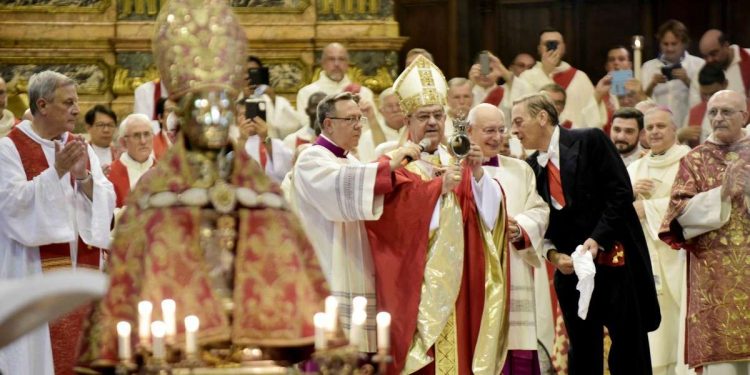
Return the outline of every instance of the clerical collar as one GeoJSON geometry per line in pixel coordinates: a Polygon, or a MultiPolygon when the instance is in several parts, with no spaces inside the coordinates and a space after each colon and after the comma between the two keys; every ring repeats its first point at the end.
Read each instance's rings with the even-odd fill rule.
{"type": "Polygon", "coordinates": [[[488,161],[484,162],[482,165],[484,166],[488,166],[499,167],[499,160],[497,155],[490,157],[488,161]]]}
{"type": "Polygon", "coordinates": [[[315,144],[323,147],[333,153],[336,157],[341,158],[346,158],[348,152],[342,148],[338,146],[330,140],[324,135],[321,134],[316,141],[315,144]]]}

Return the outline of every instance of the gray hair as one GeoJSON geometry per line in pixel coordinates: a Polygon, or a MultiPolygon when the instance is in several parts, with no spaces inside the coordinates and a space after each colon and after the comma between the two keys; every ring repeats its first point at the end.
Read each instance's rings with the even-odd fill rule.
{"type": "Polygon", "coordinates": [[[476,122],[477,113],[483,109],[490,110],[494,110],[499,114],[504,124],[505,122],[505,114],[500,109],[493,105],[488,103],[480,103],[471,109],[468,114],[466,120],[469,127],[474,125],[476,122]]]}
{"type": "Polygon", "coordinates": [[[448,81],[448,88],[450,89],[462,86],[468,84],[469,84],[472,89],[474,85],[472,81],[466,78],[462,77],[454,77],[448,81]]]}
{"type": "Polygon", "coordinates": [[[379,102],[379,106],[382,107],[384,103],[385,98],[392,95],[396,95],[395,89],[393,87],[389,87],[384,90],[380,93],[378,98],[379,102]]]}
{"type": "Polygon", "coordinates": [[[28,91],[30,111],[32,115],[36,115],[38,113],[37,100],[42,99],[50,102],[54,100],[54,95],[57,88],[77,84],[74,80],[58,72],[48,70],[32,75],[29,81],[28,91]]]}
{"type": "Polygon", "coordinates": [[[542,110],[548,114],[552,127],[558,125],[558,114],[551,99],[550,99],[546,91],[542,91],[537,93],[529,94],[513,101],[513,105],[524,104],[528,113],[532,117],[536,117],[542,110]]]}
{"type": "Polygon", "coordinates": [[[359,96],[350,92],[343,92],[326,96],[323,100],[321,100],[317,107],[317,121],[322,131],[323,128],[323,123],[325,119],[331,117],[335,117],[336,115],[335,110],[336,112],[335,104],[340,101],[345,101],[352,100],[358,103],[359,101],[359,96]]]}
{"type": "Polygon", "coordinates": [[[139,113],[135,113],[127,116],[120,124],[118,130],[118,139],[122,139],[127,133],[128,128],[133,124],[140,122],[143,122],[149,125],[149,129],[153,132],[153,128],[151,125],[151,119],[147,116],[143,114],[139,113]]]}

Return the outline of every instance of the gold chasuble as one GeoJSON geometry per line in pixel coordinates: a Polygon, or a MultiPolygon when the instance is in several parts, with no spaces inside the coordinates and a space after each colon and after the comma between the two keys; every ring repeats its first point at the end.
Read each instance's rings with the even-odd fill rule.
{"type": "MultiPolygon", "coordinates": [[[[423,245],[402,243],[409,251],[424,252],[423,276],[417,285],[400,285],[407,290],[413,288],[415,295],[418,305],[412,316],[401,317],[407,321],[415,320],[414,328],[403,332],[404,340],[394,331],[394,371],[406,373],[443,374],[496,374],[501,371],[507,349],[509,279],[506,268],[508,264],[508,247],[505,239],[506,213],[502,206],[494,228],[486,228],[477,211],[471,191],[471,172],[465,168],[462,185],[455,191],[436,199],[433,193],[424,201],[417,192],[399,183],[404,177],[417,186],[410,187],[418,191],[421,184],[433,184],[435,167],[456,163],[441,146],[436,155],[423,155],[422,159],[408,164],[405,171],[397,172],[396,195],[400,191],[419,206],[420,211],[432,214],[434,205],[427,207],[428,202],[438,201],[439,221],[437,227],[422,225],[416,228],[401,225],[397,228],[387,224],[387,218],[381,218],[380,223],[367,223],[377,267],[379,272],[378,259],[386,248],[381,238],[373,241],[372,235],[380,236],[380,229],[390,228],[383,235],[401,238],[401,234],[392,231],[407,231],[411,237],[427,236],[423,245]],[[399,341],[405,341],[406,347],[400,348],[399,341]]],[[[408,309],[408,302],[402,306],[390,304],[386,295],[383,308],[394,313],[395,320],[408,309]]],[[[384,216],[399,211],[399,206],[387,195],[384,216]]],[[[420,261],[405,265],[407,272],[421,272],[420,261]]],[[[394,277],[405,280],[392,273],[377,272],[379,288],[384,278],[394,277]]],[[[379,289],[378,293],[387,294],[388,290],[379,289]]],[[[411,213],[399,212],[401,217],[411,213]]]]}

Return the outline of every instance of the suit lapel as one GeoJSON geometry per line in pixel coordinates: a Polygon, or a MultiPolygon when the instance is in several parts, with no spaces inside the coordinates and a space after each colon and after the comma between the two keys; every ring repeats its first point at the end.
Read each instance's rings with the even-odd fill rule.
{"type": "Polygon", "coordinates": [[[574,203],[573,200],[576,178],[577,162],[580,144],[574,136],[571,131],[560,127],[560,135],[559,144],[561,171],[560,171],[563,190],[567,206],[574,203]]]}
{"type": "Polygon", "coordinates": [[[535,151],[532,155],[528,157],[528,163],[536,176],[537,188],[539,195],[548,203],[552,202],[551,201],[548,181],[546,167],[542,167],[538,164],[537,159],[538,154],[539,156],[539,151],[535,151]]]}

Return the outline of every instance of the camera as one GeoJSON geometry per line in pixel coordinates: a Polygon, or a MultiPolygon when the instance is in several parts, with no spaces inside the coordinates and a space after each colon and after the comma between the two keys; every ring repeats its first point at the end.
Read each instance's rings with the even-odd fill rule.
{"type": "Polygon", "coordinates": [[[249,98],[245,100],[245,118],[250,120],[256,118],[254,117],[259,117],[265,121],[266,121],[266,104],[264,100],[260,98],[249,98]]]}
{"type": "Polygon", "coordinates": [[[661,67],[661,73],[665,76],[668,81],[676,78],[673,75],[673,70],[682,68],[681,63],[676,63],[678,64],[669,65],[661,67]]]}
{"type": "Polygon", "coordinates": [[[250,86],[266,85],[270,85],[269,73],[269,69],[266,67],[262,67],[258,68],[248,68],[248,81],[250,86]]]}
{"type": "Polygon", "coordinates": [[[559,44],[559,42],[555,40],[550,40],[545,42],[546,49],[549,51],[553,51],[557,49],[559,44]]]}

